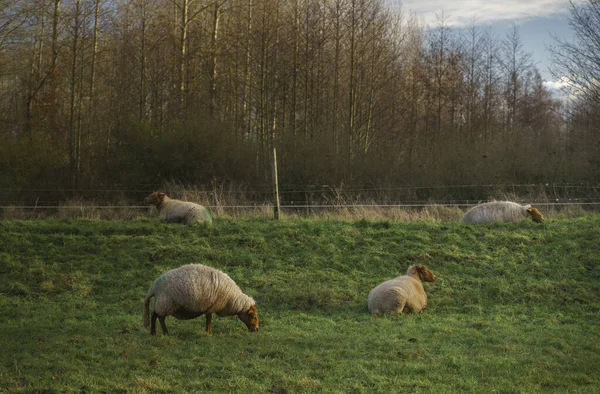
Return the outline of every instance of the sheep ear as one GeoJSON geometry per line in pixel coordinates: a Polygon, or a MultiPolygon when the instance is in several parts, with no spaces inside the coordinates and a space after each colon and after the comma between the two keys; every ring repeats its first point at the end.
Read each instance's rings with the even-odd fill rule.
{"type": "Polygon", "coordinates": [[[165,197],[166,193],[162,192],[158,192],[157,195],[161,200],[165,197]]]}

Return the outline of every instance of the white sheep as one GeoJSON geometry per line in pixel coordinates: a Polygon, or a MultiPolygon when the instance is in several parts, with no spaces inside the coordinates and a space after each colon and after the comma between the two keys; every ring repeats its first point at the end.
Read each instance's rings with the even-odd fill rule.
{"type": "Polygon", "coordinates": [[[149,204],[156,206],[159,213],[159,220],[166,222],[172,222],[188,224],[192,224],[198,222],[203,223],[211,223],[212,219],[208,210],[203,206],[195,203],[171,199],[163,192],[155,192],[146,197],[145,201],[149,204]]]}
{"type": "Polygon", "coordinates": [[[372,289],[368,297],[368,308],[371,313],[376,314],[387,313],[385,314],[414,312],[419,313],[424,311],[427,307],[427,296],[422,285],[422,281],[432,282],[437,279],[433,272],[423,265],[412,265],[408,269],[406,274],[384,282],[372,289]]]}
{"type": "Polygon", "coordinates": [[[168,330],[165,324],[165,318],[170,315],[180,320],[188,320],[206,314],[206,330],[208,334],[212,334],[211,319],[214,312],[220,317],[237,315],[246,325],[250,331],[258,331],[258,311],[252,298],[244,294],[232,279],[222,271],[211,267],[199,264],[189,264],[166,272],[156,279],[148,291],[144,301],[144,325],[147,329],[151,325],[150,331],[152,335],[156,335],[156,319],[159,319],[164,334],[168,334],[168,330]],[[150,321],[150,298],[155,297],[153,310],[150,321]]]}
{"type": "Polygon", "coordinates": [[[508,201],[495,201],[491,202],[480,204],[468,210],[461,220],[462,222],[482,224],[496,221],[503,222],[518,222],[530,216],[533,221],[538,222],[543,222],[544,218],[540,211],[528,204],[528,205],[523,206],[517,203],[508,201]]]}

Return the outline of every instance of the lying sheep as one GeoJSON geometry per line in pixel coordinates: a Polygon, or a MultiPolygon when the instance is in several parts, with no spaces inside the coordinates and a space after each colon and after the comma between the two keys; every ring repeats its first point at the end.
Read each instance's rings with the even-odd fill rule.
{"type": "Polygon", "coordinates": [[[156,319],[158,318],[164,334],[168,334],[168,330],[165,324],[165,318],[171,315],[180,320],[188,320],[206,314],[206,330],[208,334],[213,334],[211,325],[212,313],[216,313],[218,317],[237,315],[246,325],[250,331],[258,331],[258,311],[252,298],[244,294],[232,279],[226,274],[214,268],[199,264],[189,264],[169,271],[158,277],[148,291],[144,301],[144,325],[147,329],[150,324],[150,333],[156,336],[156,319]],[[155,296],[154,306],[150,321],[150,299],[155,296]]]}
{"type": "Polygon", "coordinates": [[[212,219],[210,213],[204,206],[190,202],[171,199],[163,192],[155,192],[145,198],[147,204],[155,205],[159,213],[159,219],[164,222],[172,222],[188,224],[192,224],[198,222],[211,223],[212,219]]]}
{"type": "Polygon", "coordinates": [[[423,265],[413,265],[408,268],[406,275],[400,276],[382,283],[371,290],[368,297],[368,307],[370,312],[374,314],[379,314],[384,313],[389,314],[393,313],[422,312],[427,308],[427,297],[421,281],[433,282],[437,279],[433,272],[423,265]]]}
{"type": "Polygon", "coordinates": [[[527,205],[523,206],[517,203],[508,201],[495,201],[478,205],[468,210],[460,221],[464,222],[482,224],[496,221],[503,222],[518,222],[530,216],[533,221],[538,222],[543,222],[544,219],[542,214],[536,208],[532,208],[531,205],[527,205]]]}

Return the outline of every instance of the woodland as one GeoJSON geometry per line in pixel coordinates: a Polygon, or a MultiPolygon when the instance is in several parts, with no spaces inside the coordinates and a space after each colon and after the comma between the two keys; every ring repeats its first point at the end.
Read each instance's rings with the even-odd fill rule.
{"type": "Polygon", "coordinates": [[[523,43],[517,23],[502,37],[484,26],[452,27],[442,12],[431,26],[395,3],[373,0],[0,0],[0,186],[4,201],[22,203],[45,198],[44,190],[60,190],[64,198],[77,196],[85,190],[122,190],[126,198],[129,190],[152,190],[170,181],[186,185],[236,184],[255,189],[272,184],[273,152],[276,147],[280,184],[291,188],[312,185],[369,185],[376,187],[411,185],[468,185],[522,183],[582,183],[598,181],[600,173],[599,93],[600,45],[600,3],[592,1],[570,5],[571,24],[577,35],[572,43],[555,38],[553,74],[568,80],[569,92],[559,95],[549,91],[523,43]]]}

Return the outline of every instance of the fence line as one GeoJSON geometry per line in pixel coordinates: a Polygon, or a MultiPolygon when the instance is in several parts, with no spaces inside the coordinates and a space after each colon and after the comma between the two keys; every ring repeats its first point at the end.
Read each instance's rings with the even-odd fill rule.
{"type": "MultiPolygon", "coordinates": [[[[344,192],[371,191],[417,190],[428,189],[449,189],[472,188],[499,188],[504,189],[530,187],[552,188],[575,189],[600,189],[600,184],[562,184],[540,183],[526,183],[522,184],[477,184],[455,185],[433,185],[381,186],[325,185],[312,185],[286,184],[280,185],[281,193],[304,193],[327,192],[337,191],[344,192]],[[295,187],[291,190],[286,190],[285,187],[295,187]],[[297,187],[306,188],[301,190],[297,187]]],[[[94,192],[98,193],[103,192],[148,193],[156,189],[73,189],[51,188],[0,188],[0,192],[94,192]]],[[[212,193],[216,190],[223,193],[233,193],[237,194],[242,193],[262,193],[269,194],[274,191],[267,186],[259,189],[230,190],[226,188],[222,189],[203,185],[199,188],[193,187],[199,192],[212,193]]]]}
{"type": "MultiPolygon", "coordinates": [[[[326,204],[331,206],[374,205],[382,206],[395,205],[443,205],[447,206],[458,205],[474,205],[487,201],[482,199],[452,199],[448,200],[434,199],[425,200],[402,200],[401,202],[376,204],[350,204],[326,204]]],[[[574,198],[562,199],[551,199],[556,203],[571,203],[575,204],[579,202],[579,204],[596,202],[594,197],[583,197],[581,198],[574,198]]],[[[33,207],[49,206],[53,207],[74,206],[83,206],[94,207],[94,205],[86,205],[84,200],[83,204],[75,205],[61,205],[63,201],[69,202],[69,200],[46,200],[40,205],[30,205],[33,207]]],[[[21,207],[19,200],[0,200],[0,208],[11,207],[21,207]]],[[[105,205],[98,205],[96,206],[108,207],[135,208],[150,207],[150,205],[120,205],[109,204],[105,205]]],[[[227,207],[244,207],[270,205],[272,201],[265,201],[261,203],[238,205],[231,205],[227,207]]],[[[296,207],[301,205],[295,204],[295,200],[283,200],[283,206],[296,207]]],[[[544,202],[533,199],[525,201],[522,203],[537,204],[549,204],[549,201],[544,202]]],[[[196,201],[200,204],[206,207],[211,207],[211,205],[201,202],[203,201],[196,201]]],[[[214,207],[222,207],[225,205],[212,205],[214,207]]],[[[304,205],[315,206],[308,204],[302,204],[304,205]]]]}
{"type": "MultiPolygon", "coordinates": [[[[333,208],[337,209],[348,208],[406,208],[429,207],[466,207],[478,205],[478,203],[464,203],[438,204],[424,203],[422,204],[326,204],[304,205],[281,205],[280,208],[333,208]]],[[[93,209],[151,209],[150,206],[105,205],[99,206],[90,206],[86,205],[72,206],[26,206],[11,205],[7,206],[0,206],[0,209],[93,209]]],[[[535,203],[536,206],[558,206],[581,205],[600,205],[600,202],[547,202],[545,203],[535,203]]],[[[272,207],[274,204],[265,204],[261,205],[203,205],[207,208],[225,208],[229,209],[236,208],[257,208],[272,207]]]]}

